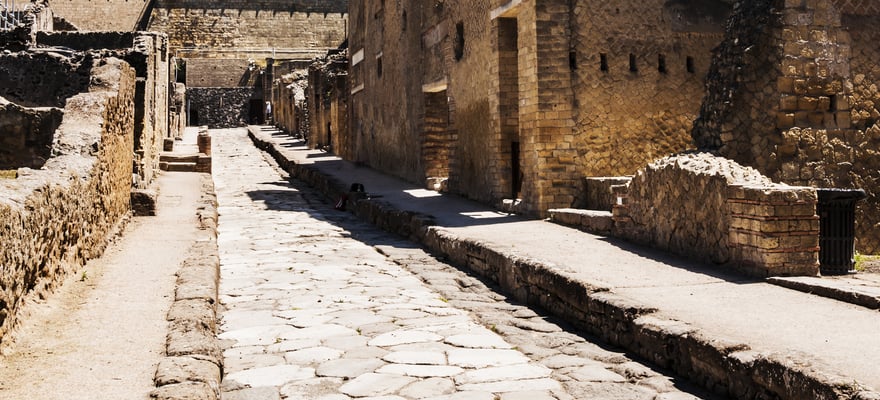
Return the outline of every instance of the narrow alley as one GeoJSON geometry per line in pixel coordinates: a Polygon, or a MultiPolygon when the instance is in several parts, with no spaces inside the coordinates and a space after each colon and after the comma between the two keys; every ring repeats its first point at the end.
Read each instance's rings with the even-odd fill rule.
{"type": "Polygon", "coordinates": [[[434,258],[404,239],[382,232],[345,212],[336,211],[322,196],[301,183],[288,181],[286,174],[252,144],[245,129],[212,130],[214,153],[214,178],[219,207],[219,227],[221,323],[219,335],[225,350],[224,380],[221,388],[224,399],[470,399],[680,399],[709,398],[704,394],[683,393],[676,380],[580,336],[531,309],[510,302],[478,280],[434,258]]]}

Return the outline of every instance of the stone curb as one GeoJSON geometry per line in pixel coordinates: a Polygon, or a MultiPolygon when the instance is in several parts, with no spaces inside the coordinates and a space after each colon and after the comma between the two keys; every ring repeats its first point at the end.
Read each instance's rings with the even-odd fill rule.
{"type": "Polygon", "coordinates": [[[210,174],[203,174],[202,194],[197,211],[199,222],[199,229],[208,231],[208,238],[194,243],[177,274],[175,298],[168,313],[169,329],[166,339],[166,357],[159,362],[154,380],[157,388],[149,395],[155,400],[219,400],[223,365],[222,349],[216,336],[219,275],[219,261],[217,241],[217,203],[210,174]]]}
{"type": "Polygon", "coordinates": [[[779,286],[841,301],[871,309],[880,309],[880,296],[875,293],[871,293],[861,292],[856,289],[836,287],[833,283],[823,282],[820,278],[810,277],[773,277],[767,278],[767,282],[779,286]]]}
{"type": "MultiPolygon", "coordinates": [[[[363,199],[349,202],[349,210],[359,217],[389,231],[403,235],[450,259],[455,264],[465,267],[494,282],[520,302],[541,307],[588,333],[598,336],[608,343],[628,350],[663,368],[669,369],[718,394],[738,398],[827,399],[880,400],[880,394],[854,383],[852,379],[822,372],[810,365],[811,355],[794,353],[762,353],[751,350],[748,345],[705,335],[697,328],[684,322],[655,316],[655,309],[618,296],[606,288],[595,286],[569,276],[557,266],[508,252],[499,252],[478,241],[463,239],[435,225],[432,216],[399,210],[382,201],[363,199]]],[[[261,139],[249,131],[249,135],[257,147],[269,153],[291,176],[316,188],[335,200],[348,191],[346,185],[312,167],[297,164],[285,158],[272,144],[261,139]]]]}

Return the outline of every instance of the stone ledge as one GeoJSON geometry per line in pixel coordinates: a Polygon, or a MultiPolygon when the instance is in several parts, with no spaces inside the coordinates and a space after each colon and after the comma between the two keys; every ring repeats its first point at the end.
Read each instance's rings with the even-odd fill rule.
{"type": "Polygon", "coordinates": [[[590,210],[567,208],[562,209],[549,209],[550,221],[565,225],[576,227],[585,231],[601,235],[610,235],[614,224],[612,212],[608,211],[590,210]]]}

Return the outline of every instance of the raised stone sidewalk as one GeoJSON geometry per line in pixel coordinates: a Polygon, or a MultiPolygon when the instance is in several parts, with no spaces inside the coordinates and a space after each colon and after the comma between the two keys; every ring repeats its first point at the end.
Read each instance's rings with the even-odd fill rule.
{"type": "Polygon", "coordinates": [[[347,205],[359,217],[412,239],[494,281],[515,298],[526,303],[538,305],[614,345],[619,345],[718,393],[739,398],[828,399],[878,399],[880,395],[871,388],[880,387],[880,334],[880,315],[875,310],[779,287],[763,281],[748,280],[711,268],[610,239],[540,221],[523,220],[456,197],[434,193],[317,151],[269,127],[249,127],[254,142],[274,155],[280,164],[295,177],[323,191],[332,199],[338,199],[355,182],[365,185],[368,198],[347,205]]]}

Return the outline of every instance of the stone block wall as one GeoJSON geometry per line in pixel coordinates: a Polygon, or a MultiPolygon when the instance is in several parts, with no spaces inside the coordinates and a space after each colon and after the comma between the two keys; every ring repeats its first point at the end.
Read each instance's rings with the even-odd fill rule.
{"type": "Polygon", "coordinates": [[[253,79],[255,74],[259,74],[260,69],[255,66],[249,70],[250,65],[248,59],[237,58],[233,59],[195,58],[188,58],[185,65],[186,71],[186,81],[185,83],[187,87],[237,87],[248,86],[248,83],[253,79]]]}
{"type": "Polygon", "coordinates": [[[102,0],[98,1],[86,0],[50,0],[49,5],[56,15],[65,19],[82,31],[134,31],[147,5],[150,0],[102,0]]]}
{"type": "Polygon", "coordinates": [[[775,184],[752,168],[744,167],[728,159],[704,153],[691,153],[663,158],[638,171],[627,187],[618,187],[616,193],[620,199],[613,209],[614,235],[628,240],[699,260],[716,264],[755,276],[788,275],[818,275],[818,218],[816,214],[816,189],[775,184]]]}
{"type": "Polygon", "coordinates": [[[249,105],[254,96],[256,89],[252,87],[240,87],[238,88],[187,88],[187,95],[189,102],[188,115],[190,119],[189,125],[206,125],[210,128],[227,128],[244,126],[250,123],[248,113],[249,105]]]}
{"type": "Polygon", "coordinates": [[[272,48],[278,50],[320,48],[325,49],[338,46],[345,38],[348,1],[344,0],[299,0],[293,1],[271,0],[252,1],[158,0],[150,17],[149,30],[163,32],[169,35],[171,49],[196,48],[221,50],[264,49],[270,53],[260,58],[271,57],[272,48]]]}
{"type": "Polygon", "coordinates": [[[63,121],[54,134],[53,155],[41,169],[19,168],[17,179],[0,179],[0,282],[0,344],[18,323],[18,313],[27,302],[44,297],[66,276],[75,272],[85,261],[101,254],[109,237],[129,210],[131,182],[134,121],[135,71],[120,59],[100,59],[90,71],[93,83],[85,92],[68,97],[65,108],[63,121]]]}

